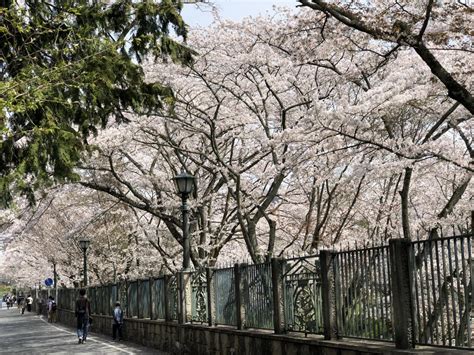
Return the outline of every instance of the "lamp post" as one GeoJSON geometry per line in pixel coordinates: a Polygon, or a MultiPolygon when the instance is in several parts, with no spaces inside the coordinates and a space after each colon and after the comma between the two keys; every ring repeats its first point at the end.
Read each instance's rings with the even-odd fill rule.
{"type": "Polygon", "coordinates": [[[53,288],[56,288],[57,286],[57,274],[56,265],[56,261],[53,257],[50,261],[52,263],[53,267],[53,288]]]}
{"type": "Polygon", "coordinates": [[[187,204],[187,200],[189,196],[193,189],[194,185],[195,177],[183,171],[181,173],[174,177],[177,193],[181,196],[182,200],[181,211],[182,209],[182,222],[183,244],[183,270],[189,270],[190,266],[190,251],[189,228],[189,208],[187,204]]]}
{"type": "Polygon", "coordinates": [[[87,286],[88,282],[87,273],[87,250],[90,244],[90,241],[86,239],[84,239],[79,241],[80,248],[82,249],[83,253],[83,257],[84,265],[83,269],[84,273],[84,286],[87,286]]]}
{"type": "Polygon", "coordinates": [[[56,263],[54,260],[53,265],[53,281],[54,287],[56,290],[57,286],[57,276],[56,263]]]}

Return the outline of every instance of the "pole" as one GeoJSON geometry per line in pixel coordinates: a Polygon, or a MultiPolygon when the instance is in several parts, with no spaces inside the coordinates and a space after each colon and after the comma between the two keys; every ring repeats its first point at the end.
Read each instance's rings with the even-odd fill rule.
{"type": "Polygon", "coordinates": [[[182,205],[181,210],[182,208],[183,228],[183,270],[189,270],[190,266],[190,252],[189,229],[189,208],[187,204],[188,194],[182,194],[182,205]]]}
{"type": "Polygon", "coordinates": [[[336,303],[336,279],[335,281],[336,267],[334,266],[335,260],[335,254],[328,250],[321,250],[320,253],[321,281],[321,287],[322,293],[321,297],[322,301],[323,318],[324,336],[325,340],[333,340],[339,338],[339,333],[337,324],[336,303]]]}
{"type": "Polygon", "coordinates": [[[56,266],[56,262],[53,262],[53,282],[54,282],[53,286],[56,290],[57,286],[57,275],[56,266]]]}
{"type": "Polygon", "coordinates": [[[412,266],[413,265],[414,255],[412,245],[410,239],[390,239],[389,242],[392,293],[393,325],[395,345],[397,349],[410,349],[415,347],[415,320],[414,301],[412,293],[413,287],[412,283],[414,278],[412,266]]]}
{"type": "Polygon", "coordinates": [[[87,249],[85,248],[83,249],[84,255],[84,286],[86,287],[88,285],[87,270],[87,253],[86,255],[87,249]]]}

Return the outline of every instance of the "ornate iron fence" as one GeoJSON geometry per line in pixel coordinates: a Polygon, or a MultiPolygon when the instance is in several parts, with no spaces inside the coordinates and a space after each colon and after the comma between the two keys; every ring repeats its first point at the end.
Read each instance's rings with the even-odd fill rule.
{"type": "MultiPolygon", "coordinates": [[[[231,326],[266,329],[327,335],[334,330],[337,336],[393,341],[402,335],[410,343],[467,348],[472,348],[472,326],[471,322],[473,279],[472,234],[421,241],[393,240],[390,245],[335,252],[325,252],[318,255],[276,260],[269,264],[246,265],[242,264],[220,269],[200,269],[191,274],[189,279],[182,274],[183,282],[191,282],[182,289],[185,315],[192,314],[188,321],[231,326]]],[[[120,300],[127,317],[150,318],[170,321],[178,320],[178,275],[88,288],[88,293],[94,313],[110,315],[116,300],[120,300]]],[[[73,311],[78,290],[60,288],[58,292],[58,307],[73,311]]]]}
{"type": "Polygon", "coordinates": [[[319,334],[323,334],[323,314],[322,309],[320,265],[318,256],[309,256],[309,257],[286,259],[283,270],[284,296],[283,294],[285,308],[284,309],[286,329],[290,331],[319,334]]]}
{"type": "Polygon", "coordinates": [[[169,314],[170,320],[178,320],[178,284],[177,275],[173,275],[169,277],[168,282],[168,304],[169,314]]]}
{"type": "Polygon", "coordinates": [[[192,316],[191,320],[194,322],[198,322],[202,323],[207,322],[208,311],[207,306],[208,302],[207,291],[208,286],[207,283],[206,273],[206,269],[202,268],[193,273],[191,277],[191,285],[192,289],[191,298],[191,306],[192,316]]]}

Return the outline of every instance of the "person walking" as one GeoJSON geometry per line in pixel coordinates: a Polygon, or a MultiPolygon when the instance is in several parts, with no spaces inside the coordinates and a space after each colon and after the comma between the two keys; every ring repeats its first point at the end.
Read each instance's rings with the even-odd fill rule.
{"type": "Polygon", "coordinates": [[[23,297],[21,297],[20,300],[20,311],[21,315],[23,315],[27,306],[26,303],[27,303],[25,298],[23,297]]]}
{"type": "Polygon", "coordinates": [[[23,298],[20,294],[17,298],[17,308],[19,311],[20,314],[21,312],[22,304],[22,300],[23,298]]]}
{"type": "Polygon", "coordinates": [[[113,340],[116,340],[117,334],[118,331],[118,336],[119,340],[123,340],[122,328],[123,324],[123,311],[122,311],[120,302],[116,302],[115,307],[113,313],[113,325],[112,323],[113,329],[113,340]]]}
{"type": "Polygon", "coordinates": [[[53,322],[56,323],[56,317],[57,309],[57,305],[53,296],[49,296],[47,307],[48,311],[48,322],[53,323],[53,322]]]}
{"type": "Polygon", "coordinates": [[[87,298],[85,289],[80,289],[79,293],[79,297],[76,301],[75,310],[75,314],[77,318],[77,328],[78,344],[85,343],[87,336],[89,323],[89,319],[91,312],[90,303],[87,298]]]}
{"type": "Polygon", "coordinates": [[[43,310],[43,305],[44,301],[42,296],[40,295],[37,299],[37,314],[40,315],[42,314],[43,310]]]}
{"type": "Polygon", "coordinates": [[[27,311],[29,312],[33,311],[32,310],[33,299],[31,295],[28,295],[26,299],[26,303],[27,311]]]}

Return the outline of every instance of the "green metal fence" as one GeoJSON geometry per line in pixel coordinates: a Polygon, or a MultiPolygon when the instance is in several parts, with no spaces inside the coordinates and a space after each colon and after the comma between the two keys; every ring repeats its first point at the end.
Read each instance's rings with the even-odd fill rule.
{"type": "Polygon", "coordinates": [[[150,285],[149,280],[143,280],[139,282],[138,293],[138,318],[144,319],[151,318],[150,311],[150,285]]]}
{"type": "Polygon", "coordinates": [[[135,282],[130,282],[128,286],[128,317],[132,318],[137,317],[138,317],[138,298],[137,300],[138,294],[138,281],[133,281],[135,282]]]}
{"type": "Polygon", "coordinates": [[[335,272],[337,321],[338,331],[341,336],[347,336],[361,338],[385,340],[393,340],[391,300],[391,292],[389,250],[388,246],[374,247],[336,253],[334,268],[335,272]]]}
{"type": "Polygon", "coordinates": [[[178,320],[178,279],[177,275],[171,275],[168,279],[167,289],[168,293],[167,297],[168,301],[168,306],[169,316],[170,320],[178,320]]]}
{"type": "Polygon", "coordinates": [[[285,322],[286,328],[290,331],[319,334],[323,334],[323,317],[322,306],[320,265],[318,256],[309,256],[309,257],[286,259],[284,264],[283,275],[284,288],[285,322]]]}
{"type": "Polygon", "coordinates": [[[191,298],[191,306],[192,316],[191,320],[194,322],[204,323],[208,321],[208,317],[207,316],[208,312],[207,307],[208,301],[208,297],[207,293],[208,289],[206,274],[206,269],[202,268],[192,274],[191,279],[191,285],[192,289],[191,298]]]}
{"type": "Polygon", "coordinates": [[[152,319],[159,319],[164,320],[166,319],[165,300],[165,277],[161,277],[153,280],[152,288],[151,293],[152,291],[153,312],[153,316],[152,319]]]}
{"type": "MultiPolygon", "coordinates": [[[[184,304],[186,321],[243,328],[271,329],[309,334],[328,334],[335,329],[336,337],[352,337],[378,340],[395,341],[402,322],[396,318],[403,314],[409,317],[409,329],[401,330],[411,343],[466,348],[472,348],[472,326],[471,322],[473,278],[472,234],[421,241],[391,240],[389,246],[379,246],[300,257],[274,260],[270,263],[253,265],[237,264],[233,267],[217,269],[200,269],[190,274],[182,273],[149,279],[87,288],[94,313],[111,315],[115,302],[120,301],[127,317],[173,321],[178,321],[179,285],[187,282],[182,299],[191,304],[184,304]],[[398,312],[397,304],[407,308],[408,312],[398,312]],[[409,287],[400,293],[400,283],[409,287]],[[398,273],[405,273],[400,281],[398,273]]],[[[78,290],[60,288],[58,292],[58,307],[73,310],[78,290]]],[[[42,292],[36,292],[36,297],[44,296],[42,292]]]]}
{"type": "Polygon", "coordinates": [[[234,268],[215,269],[213,277],[215,293],[215,320],[216,324],[237,326],[236,313],[235,277],[234,272],[234,268]]]}
{"type": "Polygon", "coordinates": [[[472,238],[468,236],[459,236],[425,241],[417,241],[412,244],[414,257],[412,268],[414,273],[415,309],[416,316],[415,331],[416,342],[422,344],[462,347],[472,347],[472,305],[473,275],[472,238]]]}
{"type": "Polygon", "coordinates": [[[243,265],[241,269],[242,277],[241,275],[242,303],[244,310],[244,323],[245,327],[249,328],[272,329],[274,325],[273,322],[273,296],[272,281],[271,266],[268,262],[263,264],[249,265],[243,265]]]}

